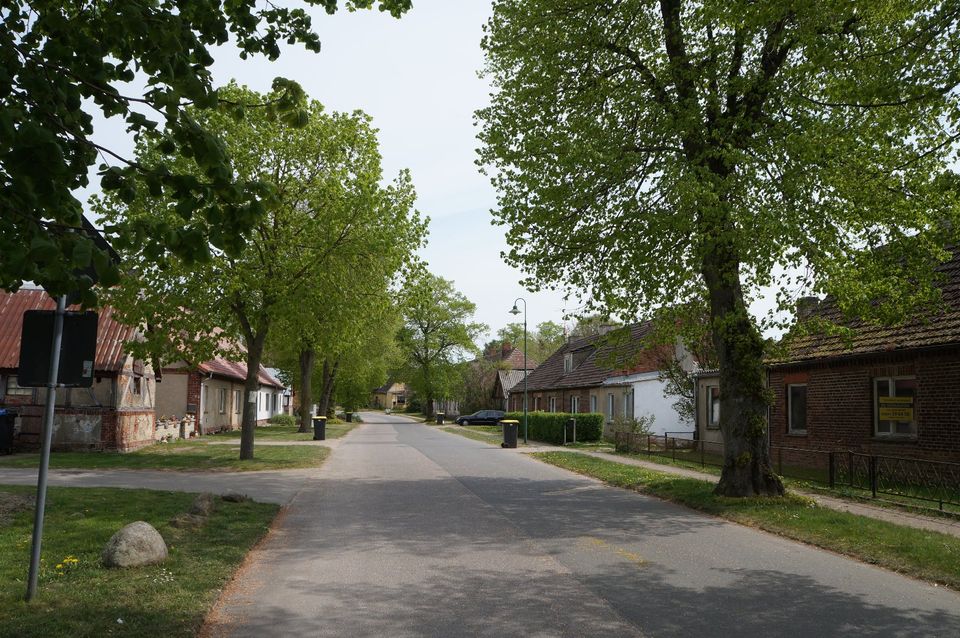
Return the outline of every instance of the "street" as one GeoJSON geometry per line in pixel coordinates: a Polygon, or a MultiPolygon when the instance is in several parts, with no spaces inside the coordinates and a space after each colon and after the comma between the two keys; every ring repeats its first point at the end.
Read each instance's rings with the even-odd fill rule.
{"type": "Polygon", "coordinates": [[[244,569],[208,621],[206,635],[401,636],[813,636],[960,636],[960,595],[832,554],[565,472],[522,455],[438,431],[397,416],[366,413],[365,424],[345,438],[328,461],[295,497],[274,533],[250,556],[244,569]]]}

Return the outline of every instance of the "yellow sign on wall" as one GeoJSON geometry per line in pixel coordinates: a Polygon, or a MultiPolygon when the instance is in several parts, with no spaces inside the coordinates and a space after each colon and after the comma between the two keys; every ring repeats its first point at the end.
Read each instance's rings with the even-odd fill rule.
{"type": "Polygon", "coordinates": [[[882,396],[878,397],[880,405],[878,419],[884,421],[912,422],[914,419],[913,397],[886,397],[882,396]]]}

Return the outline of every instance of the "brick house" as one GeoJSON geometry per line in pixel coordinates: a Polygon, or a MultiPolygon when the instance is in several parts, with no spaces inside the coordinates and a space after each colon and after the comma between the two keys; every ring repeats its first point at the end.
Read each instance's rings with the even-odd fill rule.
{"type": "MultiPolygon", "coordinates": [[[[197,433],[204,434],[240,428],[242,421],[242,409],[244,398],[244,386],[247,368],[244,363],[217,357],[192,369],[183,361],[164,366],[156,392],[156,410],[158,414],[175,420],[189,415],[193,416],[197,433]]],[[[255,400],[257,404],[257,424],[266,424],[272,415],[284,413],[284,385],[261,366],[259,376],[259,385],[255,400]]]]}
{"type": "Polygon", "coordinates": [[[772,446],[825,450],[849,450],[880,455],[960,462],[960,260],[956,256],[938,269],[945,277],[942,289],[946,310],[930,316],[918,317],[896,327],[875,326],[861,321],[845,321],[832,300],[809,299],[802,318],[818,317],[855,329],[852,341],[836,336],[813,335],[791,339],[787,356],[769,363],[769,384],[775,398],[770,413],[770,434],[772,446]]]}
{"type": "MultiPolygon", "coordinates": [[[[94,382],[92,388],[63,388],[57,390],[53,438],[54,449],[83,449],[128,451],[154,443],[155,415],[154,407],[155,383],[153,371],[149,364],[135,359],[124,351],[125,342],[140,338],[136,330],[114,321],[112,308],[106,307],[99,312],[97,343],[94,365],[94,382]]],[[[15,293],[0,291],[0,386],[3,392],[0,404],[20,413],[17,442],[30,447],[39,445],[46,392],[46,388],[23,388],[17,382],[20,342],[24,311],[30,310],[55,310],[55,302],[46,292],[36,289],[23,289],[15,293]]]]}
{"type": "MultiPolygon", "coordinates": [[[[672,406],[673,400],[663,396],[664,383],[659,380],[659,359],[668,354],[662,347],[650,347],[647,340],[651,330],[650,322],[631,324],[615,332],[604,330],[600,334],[578,339],[571,339],[528,375],[528,409],[532,411],[583,413],[601,413],[605,415],[605,435],[610,435],[612,422],[619,416],[631,417],[652,414],[657,417],[653,425],[656,432],[679,431],[683,426],[672,406]]],[[[509,406],[512,411],[522,410],[523,392],[521,382],[510,391],[509,406]]],[[[694,364],[681,346],[676,353],[689,366],[694,364]]]]}

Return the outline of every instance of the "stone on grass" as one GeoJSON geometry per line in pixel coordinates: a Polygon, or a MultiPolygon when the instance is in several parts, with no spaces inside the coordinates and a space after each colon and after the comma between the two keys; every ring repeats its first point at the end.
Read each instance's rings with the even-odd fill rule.
{"type": "Polygon", "coordinates": [[[169,522],[170,525],[176,528],[195,528],[200,527],[206,523],[207,518],[203,516],[187,513],[181,513],[174,517],[169,522]]]}
{"type": "Polygon", "coordinates": [[[248,495],[237,492],[230,492],[222,495],[222,500],[228,502],[233,502],[237,503],[242,502],[246,502],[251,500],[248,495]]]}
{"type": "Polygon", "coordinates": [[[168,554],[166,544],[157,530],[149,524],[143,521],[137,521],[124,527],[114,534],[108,542],[102,554],[102,560],[104,565],[111,568],[122,567],[134,567],[161,563],[166,559],[168,554]]]}
{"type": "Polygon", "coordinates": [[[215,507],[215,498],[213,494],[209,493],[201,493],[195,498],[188,511],[191,514],[205,517],[210,515],[213,511],[215,507]]]}

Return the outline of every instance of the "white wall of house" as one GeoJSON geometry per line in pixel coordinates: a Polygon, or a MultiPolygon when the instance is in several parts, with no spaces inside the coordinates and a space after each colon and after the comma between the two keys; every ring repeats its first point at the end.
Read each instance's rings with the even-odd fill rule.
{"type": "MultiPolygon", "coordinates": [[[[679,432],[694,433],[694,425],[681,422],[677,413],[673,407],[676,398],[664,396],[665,383],[659,380],[657,371],[626,376],[611,377],[605,380],[605,385],[618,385],[625,384],[632,390],[633,416],[653,415],[655,419],[652,428],[653,432],[661,435],[667,432],[675,433],[679,432]]],[[[622,413],[618,408],[617,413],[622,413]]]]}
{"type": "Polygon", "coordinates": [[[257,421],[265,421],[275,414],[282,413],[283,409],[283,403],[282,390],[274,387],[261,385],[258,392],[257,411],[257,421]]]}

